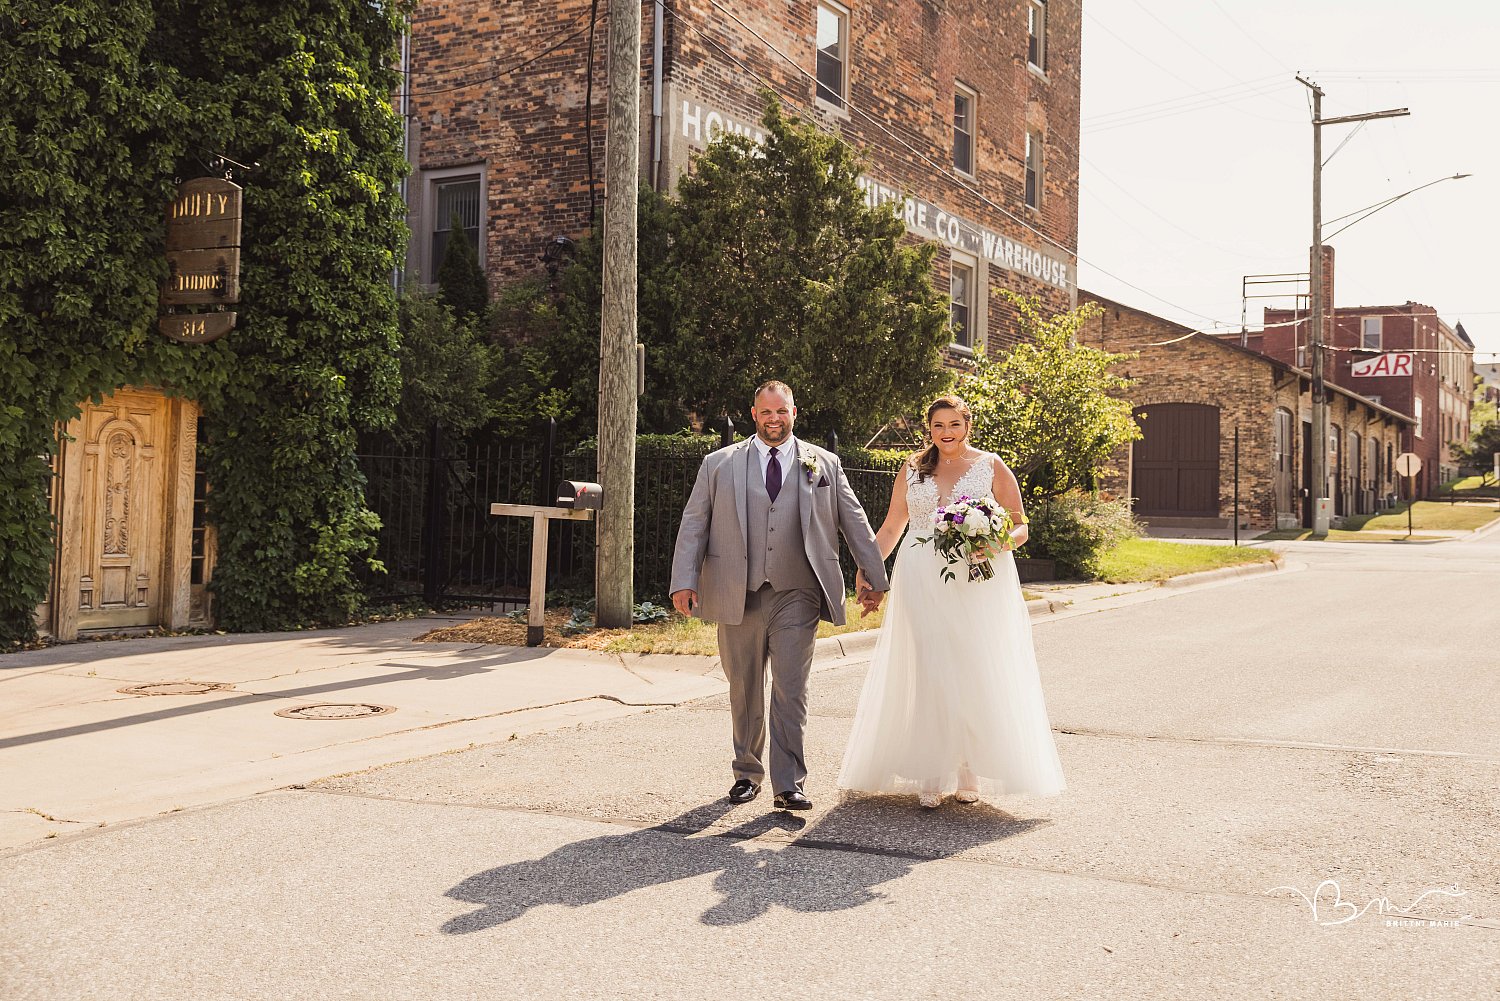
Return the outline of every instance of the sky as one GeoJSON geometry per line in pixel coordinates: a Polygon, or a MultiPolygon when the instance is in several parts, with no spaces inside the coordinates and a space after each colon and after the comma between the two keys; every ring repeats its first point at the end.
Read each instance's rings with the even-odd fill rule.
{"type": "MultiPolygon", "coordinates": [[[[1484,360],[1500,360],[1500,286],[1492,244],[1500,218],[1500,126],[1492,110],[1500,100],[1500,7],[1491,0],[1452,0],[1443,4],[1357,0],[1083,0],[1079,286],[1200,330],[1239,330],[1243,275],[1307,271],[1312,237],[1312,130],[1308,90],[1294,79],[1298,72],[1324,89],[1324,118],[1407,107],[1410,117],[1323,127],[1323,208],[1325,242],[1336,250],[1334,306],[1427,303],[1451,324],[1461,320],[1484,360]],[[1333,219],[1454,173],[1472,174],[1415,192],[1331,239],[1333,219]]],[[[1291,304],[1270,299],[1250,304],[1250,329],[1258,325],[1262,307],[1291,304]]]]}

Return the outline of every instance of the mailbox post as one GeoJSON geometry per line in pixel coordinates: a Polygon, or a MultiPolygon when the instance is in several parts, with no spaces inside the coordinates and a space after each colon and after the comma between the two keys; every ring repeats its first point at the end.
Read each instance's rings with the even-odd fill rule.
{"type": "Polygon", "coordinates": [[[531,518],[533,523],[532,549],[526,646],[531,647],[540,646],[544,638],[548,540],[550,520],[592,521],[602,506],[602,491],[598,484],[565,480],[559,487],[557,502],[555,506],[495,503],[490,506],[491,516],[510,516],[531,518]]]}

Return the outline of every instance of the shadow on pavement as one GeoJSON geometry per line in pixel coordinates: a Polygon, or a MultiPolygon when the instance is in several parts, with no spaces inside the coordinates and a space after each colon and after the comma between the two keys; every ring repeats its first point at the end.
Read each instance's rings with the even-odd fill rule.
{"type": "Polygon", "coordinates": [[[702,806],[652,827],[570,843],[541,858],[493,868],[467,878],[445,894],[481,908],[451,919],[440,928],[444,934],[468,934],[518,919],[534,907],[549,905],[583,907],[650,887],[717,873],[713,887],[723,898],[698,918],[705,925],[730,926],[753,921],[777,906],[806,913],[851,909],[883,898],[874,888],[907,875],[918,863],[950,857],[983,844],[1020,834],[1046,821],[1019,820],[984,804],[932,813],[918,809],[911,798],[875,797],[852,800],[833,808],[809,828],[803,818],[783,812],[762,813],[741,824],[699,838],[734,808],[726,800],[702,806]],[[776,830],[798,833],[795,838],[771,848],[743,843],[776,830]],[[785,851],[786,846],[825,850],[815,855],[785,851]],[[678,836],[675,844],[664,843],[664,836],[678,836]]]}

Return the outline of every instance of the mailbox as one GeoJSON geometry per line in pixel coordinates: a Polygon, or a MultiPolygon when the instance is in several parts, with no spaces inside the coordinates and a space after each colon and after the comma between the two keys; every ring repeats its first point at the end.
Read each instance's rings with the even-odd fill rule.
{"type": "Polygon", "coordinates": [[[602,511],[602,487],[596,483],[577,481],[564,481],[558,486],[557,506],[566,509],[602,511]]]}

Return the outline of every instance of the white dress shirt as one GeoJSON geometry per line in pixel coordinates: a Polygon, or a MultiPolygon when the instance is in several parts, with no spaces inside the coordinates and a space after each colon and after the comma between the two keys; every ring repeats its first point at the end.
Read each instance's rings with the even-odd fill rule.
{"type": "MultiPolygon", "coordinates": [[[[780,467],[783,487],[788,483],[791,467],[797,453],[795,436],[789,435],[785,441],[776,447],[778,463],[780,467]]],[[[760,462],[763,483],[764,482],[770,459],[770,446],[757,434],[753,439],[760,462]]]]}

